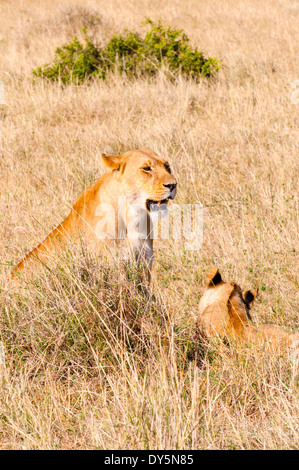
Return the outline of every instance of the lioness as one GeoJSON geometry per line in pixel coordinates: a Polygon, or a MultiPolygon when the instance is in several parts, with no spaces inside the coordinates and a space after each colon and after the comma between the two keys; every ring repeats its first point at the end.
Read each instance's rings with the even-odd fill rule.
{"type": "Polygon", "coordinates": [[[163,158],[149,150],[131,150],[118,157],[102,155],[103,163],[111,169],[95,183],[85,190],[74,205],[69,215],[57,228],[52,231],[46,239],[35,248],[14,268],[16,272],[28,267],[32,268],[38,260],[46,263],[53,251],[57,252],[64,248],[70,241],[74,241],[83,236],[86,241],[93,249],[102,251],[103,247],[126,237],[129,242],[129,246],[135,257],[143,262],[149,272],[152,266],[153,254],[153,241],[150,235],[150,214],[154,211],[165,210],[168,200],[174,198],[176,194],[177,181],[171,172],[169,163],[163,158]]]}
{"type": "Polygon", "coordinates": [[[194,335],[194,339],[201,335],[203,335],[208,338],[218,335],[222,338],[232,338],[259,346],[266,347],[273,351],[277,351],[281,348],[289,347],[294,349],[299,347],[299,333],[289,334],[282,329],[274,325],[266,324],[255,327],[250,316],[250,309],[257,294],[257,290],[249,290],[242,292],[241,288],[236,284],[232,282],[224,282],[217,267],[212,267],[208,273],[207,277],[206,288],[199,302],[199,314],[196,333],[194,335]]]}

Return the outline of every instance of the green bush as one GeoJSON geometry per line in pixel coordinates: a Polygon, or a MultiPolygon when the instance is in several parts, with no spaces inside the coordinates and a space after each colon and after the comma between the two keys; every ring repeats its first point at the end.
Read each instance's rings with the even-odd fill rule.
{"type": "Polygon", "coordinates": [[[183,30],[178,30],[147,20],[151,28],[143,39],[137,32],[126,31],[122,34],[114,35],[105,47],[100,47],[91,41],[86,35],[86,30],[82,29],[85,34],[84,45],[76,38],[70,43],[56,49],[54,62],[33,70],[34,75],[54,81],[60,81],[64,83],[80,83],[96,75],[105,80],[108,71],[117,69],[120,74],[124,73],[130,77],[137,77],[144,76],[153,77],[162,66],[166,68],[172,78],[179,73],[188,78],[198,79],[202,76],[209,77],[219,70],[219,61],[214,58],[206,58],[197,48],[193,49],[190,45],[189,40],[183,30]]]}

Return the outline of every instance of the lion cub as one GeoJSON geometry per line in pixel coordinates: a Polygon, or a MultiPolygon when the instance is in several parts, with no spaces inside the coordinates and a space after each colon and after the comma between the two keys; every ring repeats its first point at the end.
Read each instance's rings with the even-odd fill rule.
{"type": "Polygon", "coordinates": [[[206,288],[199,302],[199,317],[197,323],[197,328],[194,339],[202,335],[207,338],[219,335],[222,338],[232,338],[261,347],[266,347],[273,351],[289,347],[293,349],[299,346],[299,333],[289,334],[282,329],[274,325],[266,324],[256,327],[252,322],[250,314],[250,309],[257,295],[257,290],[252,290],[242,291],[238,285],[232,282],[224,282],[217,267],[212,267],[208,273],[207,277],[206,288]]]}

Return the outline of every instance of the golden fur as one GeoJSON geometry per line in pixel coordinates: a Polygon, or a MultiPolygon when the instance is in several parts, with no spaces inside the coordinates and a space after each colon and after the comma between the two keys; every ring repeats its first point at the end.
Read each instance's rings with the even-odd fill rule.
{"type": "Polygon", "coordinates": [[[208,338],[219,335],[222,338],[233,338],[259,347],[268,348],[271,350],[277,351],[283,348],[295,348],[299,346],[299,333],[289,334],[282,329],[274,325],[266,324],[256,327],[252,322],[250,314],[250,309],[257,294],[255,290],[244,291],[236,284],[232,282],[224,282],[217,268],[213,267],[209,272],[207,278],[206,288],[199,302],[199,316],[197,324],[197,333],[193,336],[203,335],[208,338]]]}
{"type": "Polygon", "coordinates": [[[76,241],[79,237],[83,237],[94,250],[101,251],[105,245],[113,243],[117,240],[121,223],[125,235],[129,240],[131,248],[136,256],[142,258],[148,267],[151,267],[153,254],[152,249],[152,242],[149,231],[149,219],[147,222],[145,235],[141,240],[132,223],[128,224],[126,219],[134,217],[134,208],[137,202],[143,208],[148,220],[149,217],[150,204],[156,205],[167,204],[168,200],[174,198],[176,193],[176,180],[171,174],[169,165],[165,159],[148,150],[133,150],[125,153],[119,157],[102,155],[103,163],[111,170],[103,175],[99,180],[84,191],[74,205],[69,215],[56,229],[52,231],[46,239],[35,248],[15,267],[15,271],[19,271],[27,267],[31,269],[36,265],[36,261],[47,262],[53,253],[62,250],[70,242],[76,241]],[[102,237],[99,228],[103,228],[100,222],[110,209],[110,221],[115,228],[114,232],[102,237]],[[119,196],[125,197],[125,221],[118,215],[119,201],[119,196]]]}

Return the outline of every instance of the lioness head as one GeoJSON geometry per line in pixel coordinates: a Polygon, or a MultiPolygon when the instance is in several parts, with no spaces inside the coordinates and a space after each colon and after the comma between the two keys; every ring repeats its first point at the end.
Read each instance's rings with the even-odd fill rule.
{"type": "Polygon", "coordinates": [[[117,176],[121,189],[121,193],[131,198],[132,202],[136,201],[141,202],[145,205],[147,212],[158,211],[167,204],[170,199],[174,199],[176,192],[177,181],[171,173],[170,165],[165,158],[160,157],[152,151],[146,150],[133,150],[125,153],[119,157],[113,156],[102,155],[103,160],[106,165],[113,169],[117,176]]]}
{"type": "Polygon", "coordinates": [[[197,325],[197,331],[194,337],[198,337],[197,336],[201,330],[205,335],[209,337],[217,334],[223,337],[229,334],[235,334],[239,335],[243,331],[244,327],[248,326],[251,319],[249,311],[258,292],[254,290],[243,291],[235,282],[224,282],[217,267],[212,267],[208,273],[207,277],[206,288],[199,302],[199,317],[197,325]]]}
{"type": "Polygon", "coordinates": [[[206,288],[199,303],[199,315],[196,332],[193,338],[204,337],[208,338],[219,335],[222,338],[235,338],[243,341],[256,347],[276,352],[286,348],[290,348],[294,358],[298,357],[299,339],[299,332],[291,334],[276,325],[264,324],[257,326],[252,323],[249,311],[257,294],[257,290],[252,290],[242,291],[240,287],[233,282],[224,282],[218,269],[215,267],[210,269],[207,276],[206,288]]]}

